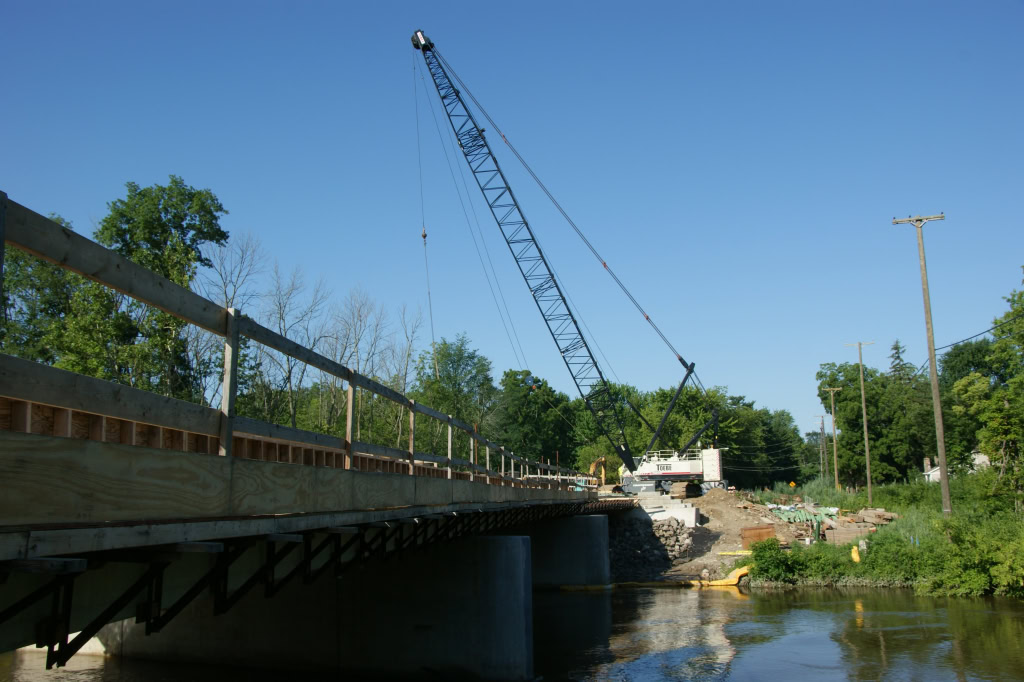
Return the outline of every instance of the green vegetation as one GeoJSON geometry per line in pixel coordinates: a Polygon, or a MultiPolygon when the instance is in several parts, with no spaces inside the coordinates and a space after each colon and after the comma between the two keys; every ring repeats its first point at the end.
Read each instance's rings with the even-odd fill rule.
{"type": "MultiPolygon", "coordinates": [[[[498,372],[464,334],[449,335],[433,345],[422,342],[421,317],[402,308],[391,311],[357,289],[340,298],[319,282],[308,284],[301,270],[269,266],[255,238],[231,238],[218,222],[227,212],[212,191],[190,187],[173,175],[167,184],[144,187],[128,182],[125,197],[114,200],[91,237],[127,258],[218,303],[238,309],[281,334],[414,399],[477,427],[490,439],[531,460],[544,459],[584,469],[604,455],[609,482],[617,482],[619,461],[580,397],[563,394],[525,368],[498,372]]],[[[223,346],[221,340],[158,310],[10,247],[5,251],[3,317],[0,321],[0,352],[209,406],[218,405],[223,346]]],[[[656,448],[681,448],[709,418],[713,406],[720,412],[720,444],[727,447],[725,467],[729,478],[739,486],[769,486],[774,480],[805,479],[817,455],[804,442],[789,412],[768,410],[717,386],[705,396],[690,386],[681,395],[656,448]]],[[[289,357],[242,340],[236,409],[240,415],[312,431],[344,435],[348,389],[338,378],[318,372],[289,357]]],[[[408,409],[365,391],[355,391],[354,422],[355,439],[397,447],[407,447],[408,409]]],[[[652,423],[658,423],[674,392],[674,386],[650,391],[615,384],[629,446],[638,454],[646,447],[652,432],[626,404],[627,399],[652,423]]],[[[434,420],[418,421],[416,450],[440,453],[447,451],[447,428],[434,420]]],[[[457,456],[466,457],[469,439],[457,432],[453,444],[457,456]]]]}
{"type": "MultiPolygon", "coordinates": [[[[858,564],[851,559],[851,545],[839,546],[823,543],[793,546],[792,551],[783,550],[775,538],[752,545],[753,555],[739,564],[752,563],[751,579],[777,583],[835,585],[858,583],[913,586],[919,593],[962,596],[1001,595],[1024,597],[1024,522],[1014,510],[1016,494],[1011,480],[991,469],[951,479],[954,514],[949,520],[942,516],[938,485],[922,483],[881,485],[874,492],[874,504],[899,513],[900,517],[867,537],[867,550],[858,564]]],[[[866,506],[866,494],[841,493],[818,482],[800,488],[797,492],[823,504],[853,510],[866,506]]],[[[763,494],[766,502],[776,498],[782,491],[763,494]]]]}
{"type": "MultiPolygon", "coordinates": [[[[230,239],[218,222],[227,212],[210,189],[195,189],[173,175],[167,184],[143,188],[128,182],[125,196],[108,203],[109,213],[100,222],[92,237],[120,254],[224,306],[234,307],[283,335],[400,392],[463,421],[520,455],[585,468],[603,455],[611,483],[617,480],[619,461],[580,397],[563,394],[525,368],[496,371],[489,359],[456,330],[429,347],[421,338],[422,317],[403,308],[390,310],[357,289],[340,298],[319,282],[308,285],[301,270],[269,266],[255,238],[230,239]]],[[[10,247],[5,251],[0,352],[211,406],[219,402],[222,344],[220,339],[148,306],[10,247]]],[[[957,476],[968,474],[976,448],[989,456],[1012,509],[1024,513],[1024,291],[1008,295],[1009,309],[995,320],[994,338],[957,343],[942,359],[940,376],[950,469],[957,476]]],[[[758,489],[792,481],[808,484],[808,494],[825,503],[841,504],[827,485],[815,489],[820,433],[801,435],[788,411],[767,409],[716,386],[703,393],[691,386],[683,390],[655,448],[683,447],[717,408],[725,476],[736,487],[758,489]]],[[[890,488],[886,484],[919,480],[923,458],[935,455],[935,436],[927,377],[905,360],[903,347],[895,341],[887,371],[865,368],[875,503],[896,508],[916,500],[924,507],[938,493],[925,485],[890,488]]],[[[348,392],[342,381],[261,346],[242,341],[237,411],[247,417],[335,435],[344,434],[348,392]]],[[[836,396],[840,481],[849,488],[865,484],[858,367],[848,363],[823,363],[817,375],[822,404],[830,409],[825,387],[843,388],[836,396]]],[[[408,408],[359,390],[353,408],[356,439],[398,447],[407,446],[408,408]]],[[[629,447],[639,454],[648,444],[650,429],[626,403],[634,405],[649,423],[658,424],[675,391],[673,386],[646,391],[622,383],[613,386],[629,447]]],[[[439,452],[447,449],[447,431],[441,423],[427,422],[417,430],[417,450],[439,452]]],[[[469,441],[461,434],[454,439],[456,452],[465,457],[469,441]]],[[[983,507],[987,502],[971,498],[966,506],[983,507]]]]}
{"type": "MultiPolygon", "coordinates": [[[[954,476],[972,470],[974,452],[986,454],[1015,495],[1013,507],[1024,512],[1024,463],[1020,444],[1024,441],[1024,291],[1013,291],[1006,298],[1008,309],[993,320],[992,340],[984,338],[957,343],[941,357],[939,379],[945,428],[948,468],[954,476]]],[[[903,346],[897,341],[892,344],[888,371],[865,367],[865,399],[867,407],[873,485],[917,480],[926,456],[935,464],[935,430],[928,374],[905,360],[903,346]]],[[[827,411],[831,408],[825,387],[839,387],[835,407],[840,481],[847,486],[862,486],[866,483],[859,370],[856,363],[824,363],[817,374],[820,400],[827,411]]],[[[808,434],[808,441],[817,444],[821,436],[808,434]]]]}

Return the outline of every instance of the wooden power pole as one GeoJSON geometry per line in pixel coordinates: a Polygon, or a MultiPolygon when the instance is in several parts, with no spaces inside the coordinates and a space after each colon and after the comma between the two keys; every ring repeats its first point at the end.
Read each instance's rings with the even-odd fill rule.
{"type": "Polygon", "coordinates": [[[947,472],[944,433],[933,330],[923,237],[923,227],[925,223],[935,220],[944,220],[944,214],[923,217],[921,216],[903,219],[893,219],[893,225],[910,223],[916,227],[921,275],[928,350],[935,425],[937,441],[937,451],[943,512],[948,517],[951,513],[951,499],[947,472]]]}
{"type": "Polygon", "coordinates": [[[828,478],[830,469],[827,454],[827,441],[825,432],[824,417],[822,414],[821,419],[821,442],[822,458],[824,462],[824,474],[826,479],[828,478]]]}
{"type": "Polygon", "coordinates": [[[860,387],[862,402],[862,408],[866,465],[866,472],[868,500],[870,506],[872,503],[872,494],[869,447],[868,432],[868,422],[866,410],[866,402],[864,386],[864,377],[862,357],[862,346],[875,344],[872,342],[858,342],[855,344],[844,344],[850,346],[856,345],[858,349],[858,359],[860,375],[860,387]]]}
{"type": "Polygon", "coordinates": [[[824,388],[824,390],[829,392],[831,405],[832,426],[833,462],[833,468],[836,491],[840,490],[838,475],[837,443],[836,438],[835,411],[835,405],[834,396],[835,392],[841,391],[843,389],[842,388],[824,388]]]}

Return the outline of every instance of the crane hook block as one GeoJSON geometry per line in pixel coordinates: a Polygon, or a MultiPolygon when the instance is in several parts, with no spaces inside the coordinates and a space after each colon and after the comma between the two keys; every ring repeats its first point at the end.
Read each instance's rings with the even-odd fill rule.
{"type": "Polygon", "coordinates": [[[415,49],[425,51],[432,49],[433,45],[432,41],[424,34],[422,30],[416,30],[412,36],[412,44],[415,49]]]}

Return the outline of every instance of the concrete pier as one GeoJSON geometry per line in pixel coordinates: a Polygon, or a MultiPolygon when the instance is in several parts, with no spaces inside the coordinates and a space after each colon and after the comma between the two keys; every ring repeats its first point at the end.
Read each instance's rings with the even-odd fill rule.
{"type": "Polygon", "coordinates": [[[551,521],[538,528],[531,535],[533,546],[533,583],[535,588],[549,589],[564,586],[580,587],[609,585],[611,581],[608,538],[608,517],[604,515],[580,515],[551,521]]]}
{"type": "Polygon", "coordinates": [[[485,536],[424,549],[390,562],[370,563],[339,578],[327,574],[312,585],[292,584],[271,600],[256,591],[247,595],[227,614],[215,616],[211,597],[200,597],[160,633],[146,638],[143,627],[128,620],[106,626],[96,640],[108,654],[129,657],[289,669],[331,670],[379,679],[436,677],[521,680],[533,677],[533,625],[530,538],[521,536],[485,536]]]}

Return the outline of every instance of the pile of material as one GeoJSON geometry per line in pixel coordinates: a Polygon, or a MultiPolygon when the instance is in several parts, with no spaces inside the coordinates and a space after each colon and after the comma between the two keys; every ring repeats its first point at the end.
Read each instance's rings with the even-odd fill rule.
{"type": "Polygon", "coordinates": [[[615,582],[642,580],[650,580],[660,575],[676,561],[685,557],[692,544],[692,530],[678,519],[674,518],[654,522],[640,510],[631,513],[611,515],[609,519],[609,546],[612,577],[615,582]]]}
{"type": "Polygon", "coordinates": [[[886,524],[899,516],[883,509],[872,508],[861,510],[858,514],[843,513],[836,507],[825,507],[802,501],[797,496],[791,497],[783,496],[783,504],[758,504],[750,497],[738,503],[737,508],[753,511],[762,516],[762,523],[771,524],[785,524],[795,540],[814,540],[815,526],[824,531],[826,541],[844,544],[875,531],[876,526],[886,524]]]}
{"type": "Polygon", "coordinates": [[[838,544],[846,544],[875,531],[877,526],[887,524],[898,517],[897,514],[878,508],[867,508],[855,514],[847,514],[840,516],[833,522],[828,524],[824,532],[827,541],[838,544]]]}

